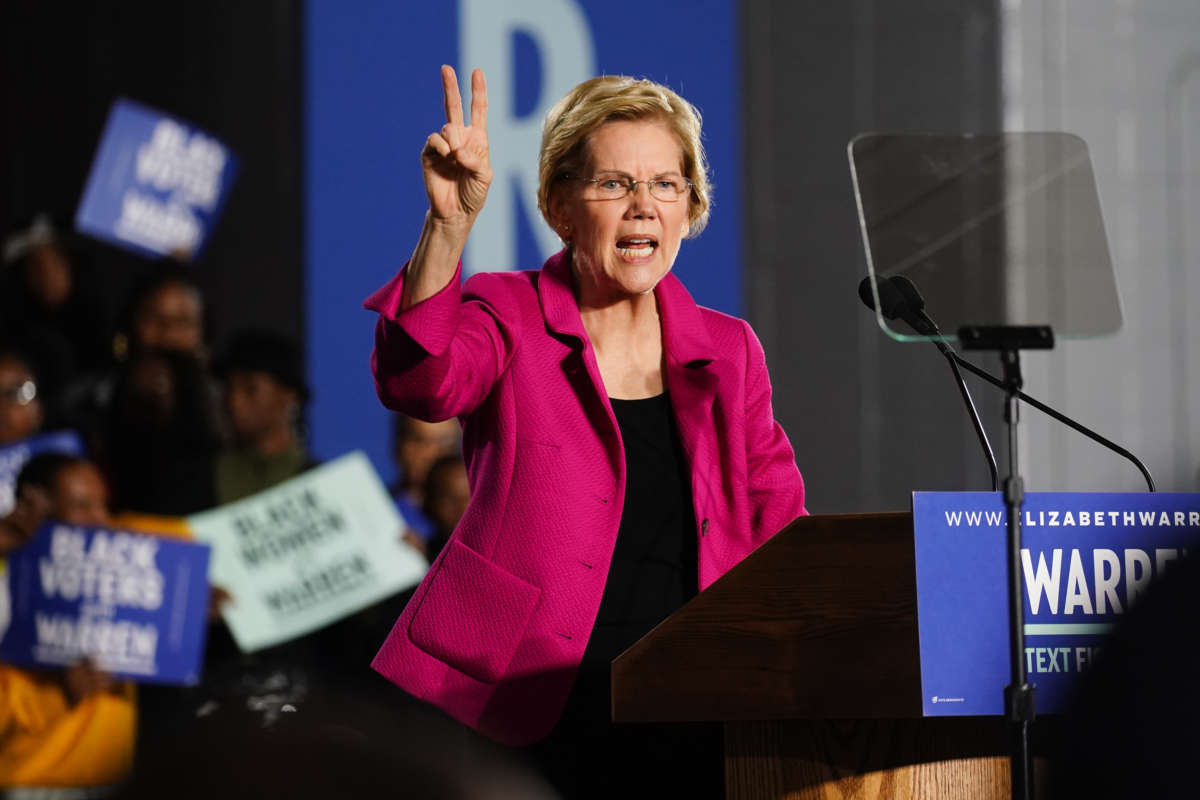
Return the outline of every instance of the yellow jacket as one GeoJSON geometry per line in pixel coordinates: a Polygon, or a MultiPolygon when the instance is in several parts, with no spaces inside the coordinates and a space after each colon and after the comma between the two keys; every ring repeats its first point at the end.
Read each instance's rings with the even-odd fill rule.
{"type": "MultiPolygon", "coordinates": [[[[59,675],[0,664],[0,787],[21,786],[92,786],[118,783],[130,773],[134,757],[137,718],[135,685],[131,682],[118,683],[111,692],[94,693],[72,708],[59,675]]],[[[191,538],[185,522],[176,519],[127,514],[115,518],[113,526],[161,535],[171,538],[191,538]]],[[[6,605],[8,587],[5,560],[0,560],[0,606],[6,605]]],[[[7,621],[0,619],[0,637],[7,621]]]]}
{"type": "Polygon", "coordinates": [[[70,707],[59,676],[0,664],[0,786],[83,786],[113,784],[125,778],[132,766],[136,733],[136,706],[134,685],[129,682],[118,684],[113,691],[93,694],[74,707],[70,707]]]}

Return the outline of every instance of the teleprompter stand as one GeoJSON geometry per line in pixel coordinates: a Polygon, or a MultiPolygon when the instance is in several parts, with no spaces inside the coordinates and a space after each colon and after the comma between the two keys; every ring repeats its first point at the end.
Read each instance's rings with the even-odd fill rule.
{"type": "Polygon", "coordinates": [[[1023,481],[1019,474],[1018,446],[1019,398],[1023,383],[1020,365],[1020,351],[1024,349],[1051,349],[1054,344],[1053,330],[1048,326],[963,326],[957,332],[964,349],[999,351],[1003,370],[1002,379],[1006,395],[1004,416],[1009,436],[1008,474],[1002,484],[1007,516],[1011,684],[1005,690],[1006,715],[1011,731],[1011,788],[1013,800],[1033,800],[1033,765],[1030,744],[1030,730],[1036,714],[1035,689],[1027,680],[1024,650],[1024,602],[1022,582],[1021,547],[1022,539],[1021,516],[1024,500],[1023,481]]]}

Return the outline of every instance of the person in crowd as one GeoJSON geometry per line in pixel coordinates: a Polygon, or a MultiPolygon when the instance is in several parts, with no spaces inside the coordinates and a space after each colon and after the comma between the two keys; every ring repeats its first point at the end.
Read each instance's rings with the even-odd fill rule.
{"type": "MultiPolygon", "coordinates": [[[[297,344],[286,337],[265,331],[247,330],[236,333],[218,365],[224,383],[225,407],[234,443],[210,461],[210,481],[217,505],[244,499],[298,475],[314,465],[305,448],[300,426],[308,393],[303,378],[301,354],[297,344]]],[[[186,726],[201,738],[224,726],[274,727],[284,715],[282,709],[306,709],[310,698],[321,690],[319,678],[325,673],[317,635],[311,634],[253,653],[242,653],[224,623],[211,625],[206,645],[203,684],[166,695],[156,692],[146,716],[147,736],[139,755],[139,772],[143,761],[151,766],[170,754],[171,732],[186,726]]],[[[214,604],[225,601],[237,604],[237,599],[214,586],[214,604]]],[[[329,653],[328,658],[340,665],[341,653],[329,653]]]]}
{"type": "Polygon", "coordinates": [[[465,511],[470,499],[470,492],[468,476],[462,457],[457,454],[443,455],[431,464],[428,470],[423,493],[423,513],[433,526],[433,533],[428,545],[427,556],[431,563],[445,546],[465,511]]]}
{"type": "Polygon", "coordinates": [[[90,271],[79,266],[78,254],[71,251],[66,238],[54,226],[47,215],[39,215],[28,228],[14,233],[4,243],[4,269],[0,277],[0,333],[18,341],[38,361],[42,373],[43,395],[58,399],[75,377],[100,367],[107,358],[105,343],[109,332],[108,310],[95,286],[90,271]]]}
{"type": "Polygon", "coordinates": [[[409,544],[426,553],[427,544],[435,534],[435,526],[424,510],[424,490],[431,465],[441,458],[459,454],[461,450],[461,429],[456,419],[428,422],[397,413],[393,418],[392,454],[400,475],[390,491],[411,533],[405,537],[409,544]]]}
{"type": "Polygon", "coordinates": [[[698,111],[668,88],[645,80],[609,75],[578,84],[547,113],[539,159],[539,209],[565,246],[538,271],[477,274],[460,287],[459,259],[493,177],[488,156],[486,81],[478,69],[472,74],[471,120],[467,123],[453,69],[442,67],[447,124],[427,138],[421,156],[429,208],[413,254],[402,270],[364,303],[378,314],[371,370],[385,406],[428,421],[460,417],[472,496],[462,519],[372,663],[386,678],[506,745],[539,745],[528,752],[567,797],[617,795],[636,786],[655,796],[723,796],[719,731],[655,726],[615,726],[610,722],[609,663],[615,656],[805,510],[803,482],[789,441],[772,415],[770,383],[761,346],[747,322],[697,306],[671,271],[683,239],[698,234],[707,222],[711,200],[698,111]]]}
{"type": "Polygon", "coordinates": [[[103,437],[96,449],[112,480],[115,506],[121,510],[180,517],[209,508],[214,504],[213,463],[223,444],[219,407],[211,385],[211,375],[203,363],[192,354],[169,350],[139,349],[125,362],[117,376],[103,437]]]}
{"type": "Polygon", "coordinates": [[[221,365],[225,386],[226,409],[234,441],[233,447],[222,452],[216,459],[214,478],[217,504],[224,504],[252,495],[297,475],[314,465],[301,434],[304,408],[309,395],[303,376],[302,354],[297,344],[287,337],[264,331],[246,330],[235,336],[221,365]]]}
{"type": "MultiPolygon", "coordinates": [[[[167,262],[152,265],[153,271],[144,276],[134,287],[118,319],[116,330],[112,337],[110,360],[102,369],[76,376],[62,404],[65,421],[84,434],[92,449],[99,453],[105,450],[104,429],[108,422],[118,384],[125,380],[131,364],[147,354],[165,353],[170,360],[192,373],[207,373],[210,367],[207,348],[204,298],[200,288],[183,265],[167,262]]],[[[206,404],[212,410],[218,407],[220,394],[215,378],[209,375],[204,378],[210,397],[206,404]]]]}
{"type": "Polygon", "coordinates": [[[205,314],[206,310],[202,290],[183,266],[156,267],[156,271],[135,288],[114,340],[114,353],[120,358],[124,352],[135,352],[141,350],[163,350],[191,354],[202,360],[207,359],[205,314]]]}
{"type": "MultiPolygon", "coordinates": [[[[128,775],[133,759],[136,718],[133,684],[117,681],[83,660],[64,670],[35,670],[0,664],[0,787],[24,786],[47,787],[112,786],[128,775]]],[[[55,519],[77,525],[106,525],[109,521],[106,484],[95,465],[83,458],[57,453],[42,453],[31,458],[18,474],[15,509],[0,522],[0,567],[11,552],[29,542],[44,519],[55,519]]]]}
{"type": "Polygon", "coordinates": [[[38,383],[30,360],[22,351],[10,345],[0,345],[0,448],[32,436],[41,429],[45,414],[38,390],[38,383]]]}

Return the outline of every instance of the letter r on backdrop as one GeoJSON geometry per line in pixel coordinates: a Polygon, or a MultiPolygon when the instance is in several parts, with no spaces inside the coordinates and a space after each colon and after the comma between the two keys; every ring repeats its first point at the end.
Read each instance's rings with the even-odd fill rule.
{"type": "Polygon", "coordinates": [[[580,82],[595,75],[595,58],[592,37],[585,15],[574,0],[460,0],[460,66],[458,70],[465,107],[469,107],[469,73],[474,67],[484,70],[489,86],[488,128],[493,179],[487,204],[476,222],[466,246],[464,266],[469,273],[541,265],[518,263],[518,215],[523,214],[535,236],[543,259],[561,248],[556,235],[542,222],[537,208],[538,156],[543,119],[551,104],[580,82]],[[517,117],[517,83],[537,80],[538,75],[516,75],[516,33],[526,34],[536,46],[541,71],[537,101],[530,113],[517,117]]]}

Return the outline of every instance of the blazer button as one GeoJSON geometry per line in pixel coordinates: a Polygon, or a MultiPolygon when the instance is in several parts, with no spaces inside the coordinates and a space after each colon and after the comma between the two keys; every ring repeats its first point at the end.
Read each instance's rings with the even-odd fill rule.
{"type": "Polygon", "coordinates": [[[709,520],[706,518],[702,520],[701,527],[701,532],[702,536],[706,536],[709,528],[709,520]]]}

